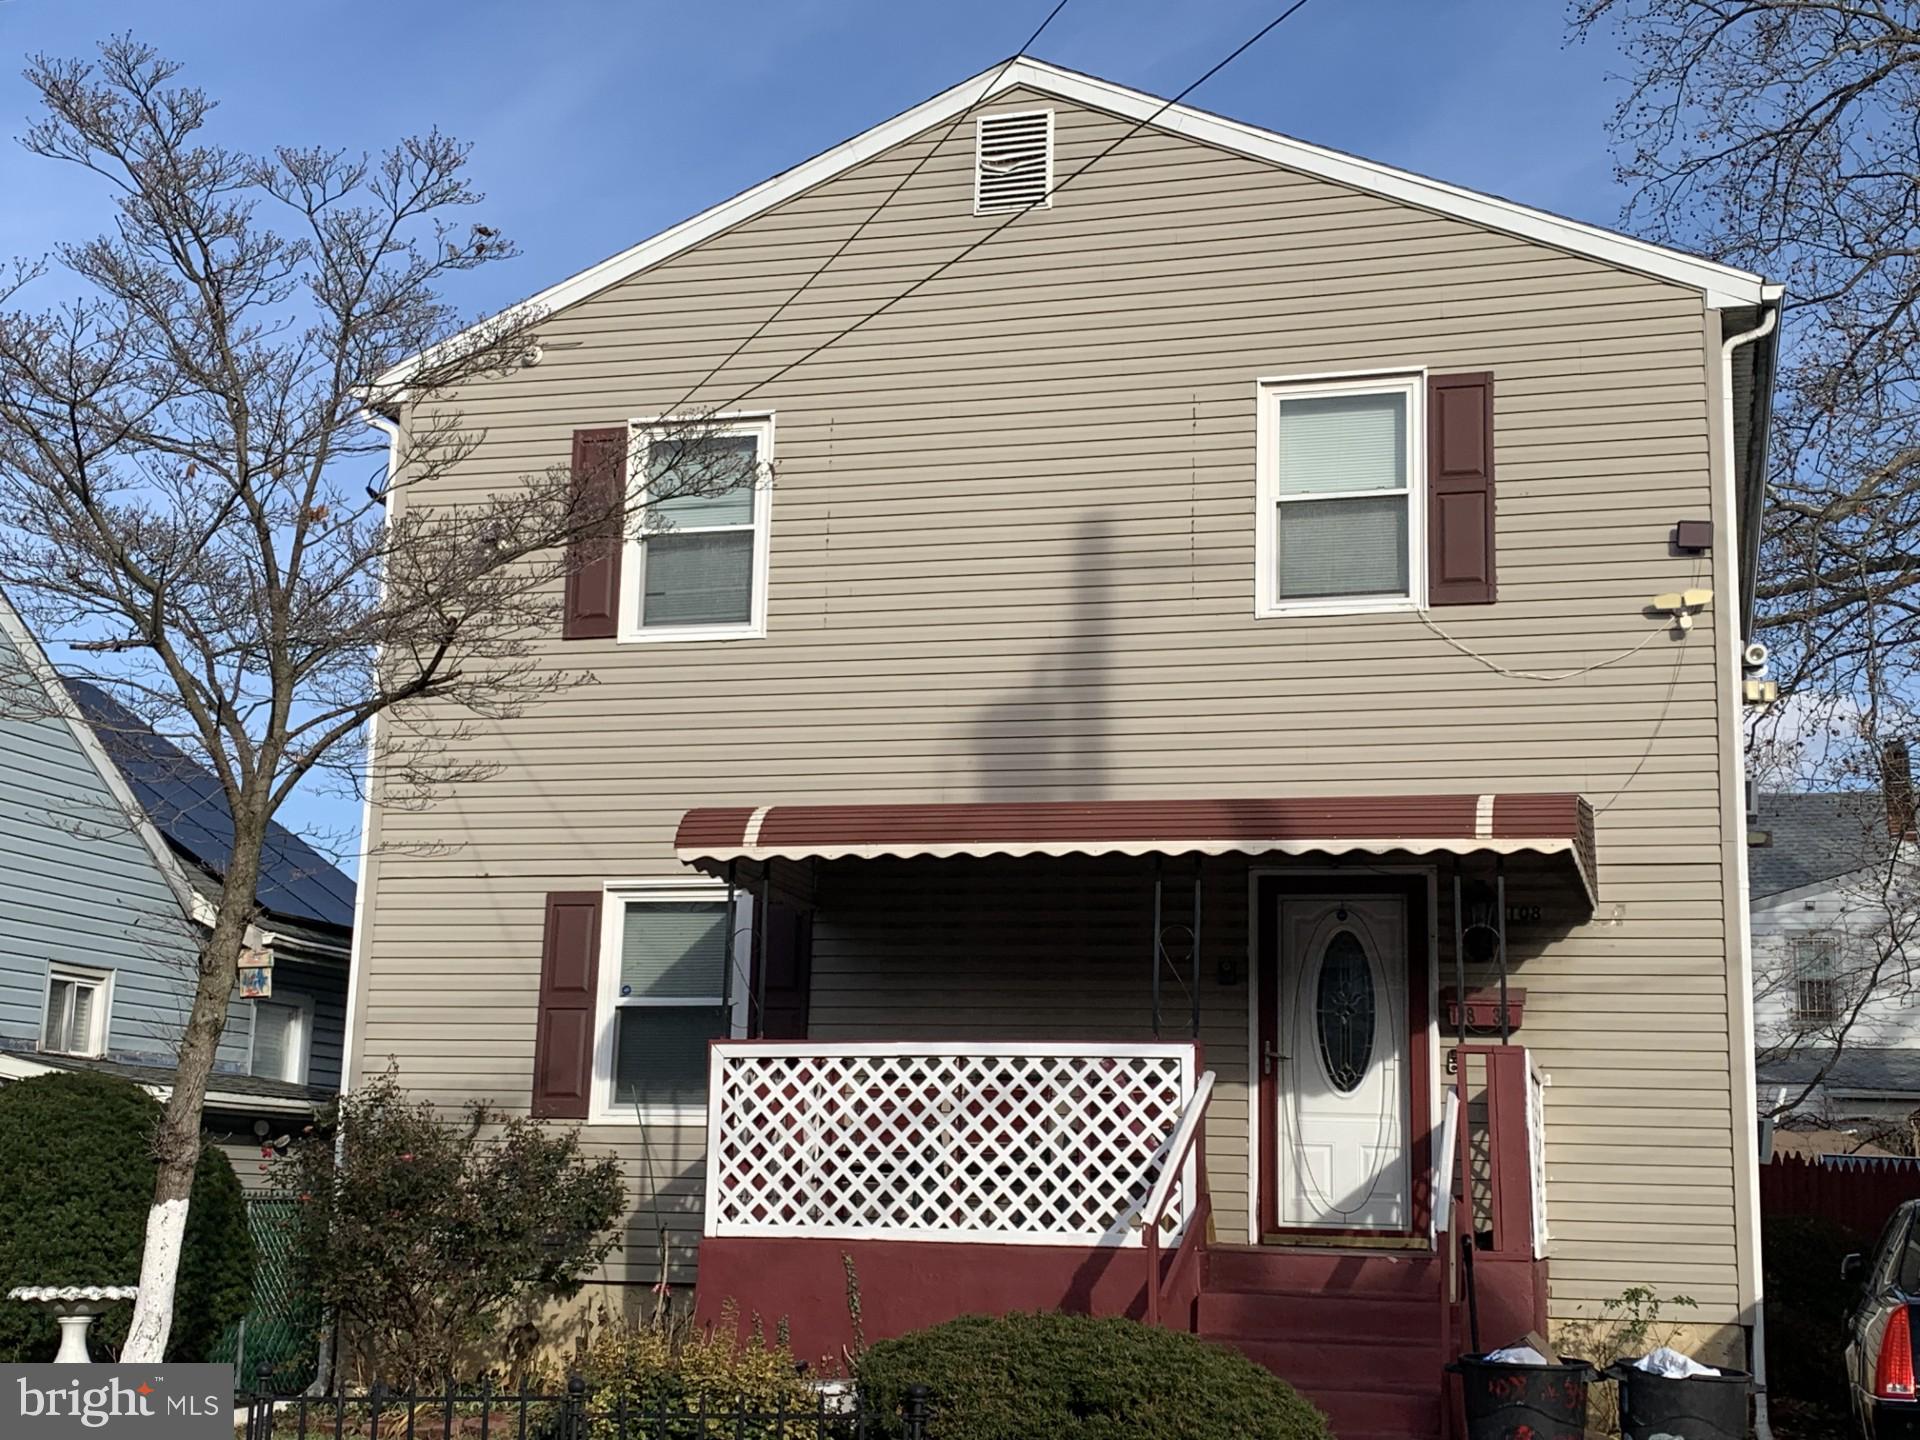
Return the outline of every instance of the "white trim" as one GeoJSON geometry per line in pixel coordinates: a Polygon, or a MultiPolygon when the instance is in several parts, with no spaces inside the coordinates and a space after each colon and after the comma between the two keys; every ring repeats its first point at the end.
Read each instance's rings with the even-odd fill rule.
{"type": "Polygon", "coordinates": [[[749,847],[757,846],[764,821],[772,806],[768,805],[761,805],[752,812],[743,832],[743,844],[749,847]]]}
{"type": "Polygon", "coordinates": [[[310,1065],[310,1051],[313,1034],[314,1003],[311,996],[297,992],[252,999],[252,1018],[248,1041],[247,1072],[249,1076],[298,1084],[306,1084],[310,1065]],[[294,1043],[290,1044],[290,1057],[294,1062],[294,1074],[260,1076],[254,1070],[254,1054],[258,1031],[258,1007],[263,1004],[281,1006],[295,1011],[294,1043]]]}
{"type": "MultiPolygon", "coordinates": [[[[640,525],[630,526],[624,538],[620,570],[617,636],[619,643],[678,643],[761,639],[767,634],[767,589],[770,570],[770,528],[776,419],[771,411],[725,413],[701,417],[646,417],[629,420],[626,487],[630,511],[643,517],[640,525]],[[752,488],[752,536],[750,615],[745,623],[645,626],[640,623],[643,594],[646,498],[643,481],[646,448],[659,431],[678,422],[713,426],[716,434],[754,434],[758,445],[757,463],[762,476],[752,488]]],[[[726,532],[745,531],[749,526],[678,527],[662,534],[702,533],[709,528],[726,532]]]]}
{"type": "Polygon", "coordinates": [[[1052,842],[1010,840],[925,843],[905,841],[875,844],[800,843],[761,846],[739,845],[685,847],[675,853],[683,863],[727,860],[1005,857],[1099,855],[1147,856],[1173,854],[1296,854],[1475,853],[1555,855],[1578,852],[1574,840],[1561,838],[1487,839],[1461,836],[1440,838],[1332,839],[1281,840],[1262,838],[1242,840],[1154,839],[1131,841],[1088,840],[1052,842]]]}
{"type": "MultiPolygon", "coordinates": [[[[1159,97],[1022,56],[1005,65],[983,91],[978,84],[985,70],[838,145],[533,295],[494,318],[536,319],[564,309],[751,218],[1011,89],[1022,87],[1142,123],[1152,116],[1155,128],[1269,163],[1701,292],[1708,309],[1756,305],[1778,299],[1780,288],[1753,274],[1537,209],[1311,144],[1182,105],[1167,105],[1159,97]]],[[[401,385],[430,357],[454,352],[480,328],[476,325],[386,370],[374,383],[382,389],[401,385]]]]}
{"type": "MultiPolygon", "coordinates": [[[[589,1124],[702,1126],[710,1121],[707,1105],[638,1105],[615,1102],[614,1087],[618,1010],[627,1007],[693,1008],[703,1003],[698,997],[651,1001],[619,997],[620,951],[626,905],[707,899],[726,900],[729,888],[725,881],[696,877],[676,877],[668,880],[606,883],[602,886],[603,901],[599,942],[593,1071],[589,1107],[589,1124]]],[[[737,968],[730,981],[731,1031],[737,1037],[747,1034],[750,976],[737,968]]],[[[752,934],[752,896],[749,887],[740,887],[735,893],[735,934],[728,937],[728,964],[736,963],[735,937],[743,921],[752,934]]]]}
{"type": "Polygon", "coordinates": [[[975,122],[973,214],[977,216],[991,214],[1012,214],[1026,209],[1051,208],[1055,177],[1056,129],[1054,108],[1045,108],[990,112],[978,115],[975,122]],[[1041,199],[1032,205],[1022,206],[1003,205],[983,210],[980,183],[982,170],[984,129],[987,121],[1007,119],[1029,119],[1044,116],[1044,181],[1041,199]]]}
{"type": "MultiPolygon", "coordinates": [[[[228,1072],[215,1072],[210,1078],[206,1099],[206,1108],[224,1111],[313,1116],[316,1112],[316,1105],[309,1100],[222,1090],[218,1083],[228,1072]]],[[[26,1079],[49,1074],[80,1073],[71,1067],[40,1060],[36,1055],[16,1051],[0,1050],[0,1081],[26,1079]]],[[[164,1102],[171,1095],[171,1086],[134,1081],[147,1093],[164,1102]]],[[[97,1073],[88,1068],[86,1073],[97,1073]]]]}
{"type": "Polygon", "coordinates": [[[38,1052],[82,1058],[103,1058],[110,1048],[110,1031],[115,975],[114,969],[76,965],[61,961],[49,961],[43,982],[43,1001],[36,1044],[38,1052]],[[76,1050],[53,1049],[46,1045],[46,1027],[51,1014],[51,989],[55,980],[90,988],[95,992],[95,1013],[91,1021],[88,1048],[76,1050]]]}
{"type": "MultiPolygon", "coordinates": [[[[362,999],[360,977],[366,963],[369,940],[367,913],[371,886],[369,872],[375,815],[373,799],[378,722],[378,712],[368,718],[364,765],[361,778],[362,795],[361,826],[358,838],[352,928],[349,935],[343,1040],[339,1090],[346,1092],[352,1090],[356,1074],[356,1007],[362,999]]],[[[359,413],[359,419],[388,437],[388,457],[384,480],[390,519],[395,505],[395,477],[400,462],[402,429],[397,421],[363,408],[359,413]]],[[[380,598],[384,604],[386,577],[382,568],[380,598]]]]}
{"type": "Polygon", "coordinates": [[[1477,838],[1488,839],[1492,838],[1493,815],[1496,796],[1492,794],[1482,794],[1476,799],[1475,822],[1475,834],[1477,838]]]}
{"type": "MultiPolygon", "coordinates": [[[[1731,1056],[1731,1135],[1736,1181],[1736,1225],[1745,1200],[1745,1222],[1736,1243],[1736,1275],[1740,1321],[1752,1327],[1752,1367],[1763,1405],[1767,1374],[1759,1178],[1758,1095],[1754,966],[1748,846],[1733,844],[1732,881],[1722,887],[1732,948],[1729,982],[1739,992],[1727,998],[1736,1011],[1735,1054],[1731,1056]]],[[[1744,713],[1740,692],[1742,637],[1738,623],[1725,623],[1717,680],[1724,720],[1721,736],[1724,832],[1746,836],[1744,713]]],[[[1739,346],[1763,339],[1778,326],[1777,304],[1752,329],[1722,338],[1719,357],[1718,496],[1728,534],[1735,532],[1740,511],[1734,445],[1733,353],[1739,346]]],[[[1724,593],[1737,602],[1742,593],[1739,545],[1720,547],[1725,562],[1715,570],[1716,587],[1724,574],[1724,593]]]]}
{"type": "MultiPolygon", "coordinates": [[[[840,1041],[821,1038],[791,1041],[715,1041],[711,1050],[719,1057],[753,1056],[779,1058],[798,1058],[826,1054],[851,1056],[962,1058],[969,1057],[1150,1058],[1192,1058],[1193,1042],[1061,1041],[975,1041],[951,1040],[893,1041],[840,1041]]],[[[1182,1072],[1183,1082],[1190,1090],[1195,1077],[1190,1067],[1182,1072]]]]}
{"type": "Polygon", "coordinates": [[[51,707],[65,723],[127,822],[150,854],[189,923],[199,921],[199,907],[208,904],[191,884],[182,865],[133,794],[123,775],[63,684],[42,647],[0,589],[0,633],[10,642],[47,697],[51,707]]]}
{"type": "Polygon", "coordinates": [[[1323,375],[1265,378],[1256,382],[1256,506],[1254,615],[1261,620],[1303,615],[1328,616],[1426,609],[1426,487],[1425,404],[1427,369],[1418,367],[1410,370],[1373,371],[1334,377],[1323,375]],[[1282,598],[1278,594],[1277,510],[1284,503],[1405,493],[1408,510],[1408,586],[1405,594],[1282,598]],[[1282,498],[1279,487],[1278,407],[1285,398],[1340,395],[1401,394],[1406,404],[1406,490],[1346,491],[1282,498]]]}

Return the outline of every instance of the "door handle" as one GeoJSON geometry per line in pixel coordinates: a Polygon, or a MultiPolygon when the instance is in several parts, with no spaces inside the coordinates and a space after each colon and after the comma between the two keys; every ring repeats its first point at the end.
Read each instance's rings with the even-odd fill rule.
{"type": "Polygon", "coordinates": [[[1271,1074],[1276,1062],[1284,1064],[1288,1058],[1285,1054],[1281,1053],[1272,1042],[1263,1042],[1262,1049],[1262,1066],[1263,1074],[1271,1074]]]}

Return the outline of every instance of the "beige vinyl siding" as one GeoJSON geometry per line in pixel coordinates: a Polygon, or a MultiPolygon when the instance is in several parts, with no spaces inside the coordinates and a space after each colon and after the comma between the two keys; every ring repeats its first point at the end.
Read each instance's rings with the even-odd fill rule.
{"type": "MultiPolygon", "coordinates": [[[[528,1103],[543,893],[680,873],[670,842],[681,811],[712,804],[1577,789],[1599,807],[1600,909],[1591,919],[1515,941],[1516,981],[1530,990],[1526,1040],[1554,1079],[1548,1101],[1553,1313],[1565,1317],[1637,1283],[1695,1294],[1711,1322],[1735,1318],[1733,1032],[1729,1017],[1724,690],[1715,655],[1734,610],[1728,593],[1685,642],[1649,635],[1648,596],[1722,581],[1715,562],[1669,556],[1671,524],[1716,513],[1710,480],[1711,324],[1696,293],[1148,130],[938,279],[768,386],[743,392],[915,282],[1005,217],[971,215],[972,126],[963,124],[856,242],[694,401],[776,414],[768,636],[744,643],[552,645],[549,664],[595,676],[515,720],[482,723],[460,757],[501,768],[422,812],[386,810],[363,944],[360,1073],[393,1057],[406,1084],[438,1100],[528,1103]],[[1254,620],[1254,382],[1261,377],[1414,367],[1495,372],[1500,603],[1432,611],[1434,631],[1410,614],[1254,620]],[[1561,684],[1505,677],[1492,667],[1556,673],[1609,663],[1561,684]]],[[[471,387],[459,403],[486,441],[433,499],[463,501],[567,458],[571,430],[669,411],[815,269],[923,155],[936,130],[552,317],[541,365],[471,387]]],[[[697,1234],[701,1136],[696,1129],[589,1128],[624,1156],[637,1199],[629,1247],[609,1273],[650,1278],[658,1228],[697,1234]]],[[[857,1031],[859,976],[831,942],[822,946],[816,1019],[825,1034],[857,1031]]],[[[1070,174],[1127,126],[1039,96],[998,102],[1056,104],[1059,175],[1070,174]]],[[[1241,1054],[1239,1115],[1226,1085],[1209,1139],[1227,1225],[1230,1157],[1247,1143],[1241,1054]]],[[[1209,1013],[1209,1050],[1225,1066],[1245,1017],[1209,1013]]],[[[1144,982],[1143,958],[1116,943],[1114,999],[1144,982]]],[[[1021,944],[1014,933],[973,972],[986,990],[1021,944]]],[[[926,952],[904,941],[881,971],[917,976],[926,952]]],[[[986,995],[980,1024],[1012,1011],[986,995]]]]}

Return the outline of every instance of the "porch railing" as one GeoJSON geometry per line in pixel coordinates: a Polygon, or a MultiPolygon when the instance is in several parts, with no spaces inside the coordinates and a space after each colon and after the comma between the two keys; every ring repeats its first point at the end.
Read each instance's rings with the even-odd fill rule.
{"type": "Polygon", "coordinates": [[[1156,1239],[1176,1242],[1192,1219],[1199,1194],[1197,1154],[1190,1148],[1168,1160],[1197,1083],[1196,1049],[1191,1043],[715,1042],[711,1048],[705,1227],[707,1235],[1140,1247],[1144,1235],[1135,1225],[1164,1164],[1178,1167],[1165,1210],[1176,1222],[1156,1239]]]}

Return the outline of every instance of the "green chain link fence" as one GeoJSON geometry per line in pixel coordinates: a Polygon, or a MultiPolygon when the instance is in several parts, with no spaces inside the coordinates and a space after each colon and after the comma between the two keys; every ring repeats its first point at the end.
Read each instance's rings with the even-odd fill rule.
{"type": "Polygon", "coordinates": [[[286,1195],[262,1194],[247,1197],[248,1226],[255,1246],[255,1272],[250,1306],[245,1316],[225,1333],[208,1359],[234,1365],[237,1388],[248,1391],[269,1390],[284,1394],[303,1389],[313,1378],[316,1365],[318,1316],[310,1301],[301,1295],[293,1267],[294,1199],[286,1195]]]}

